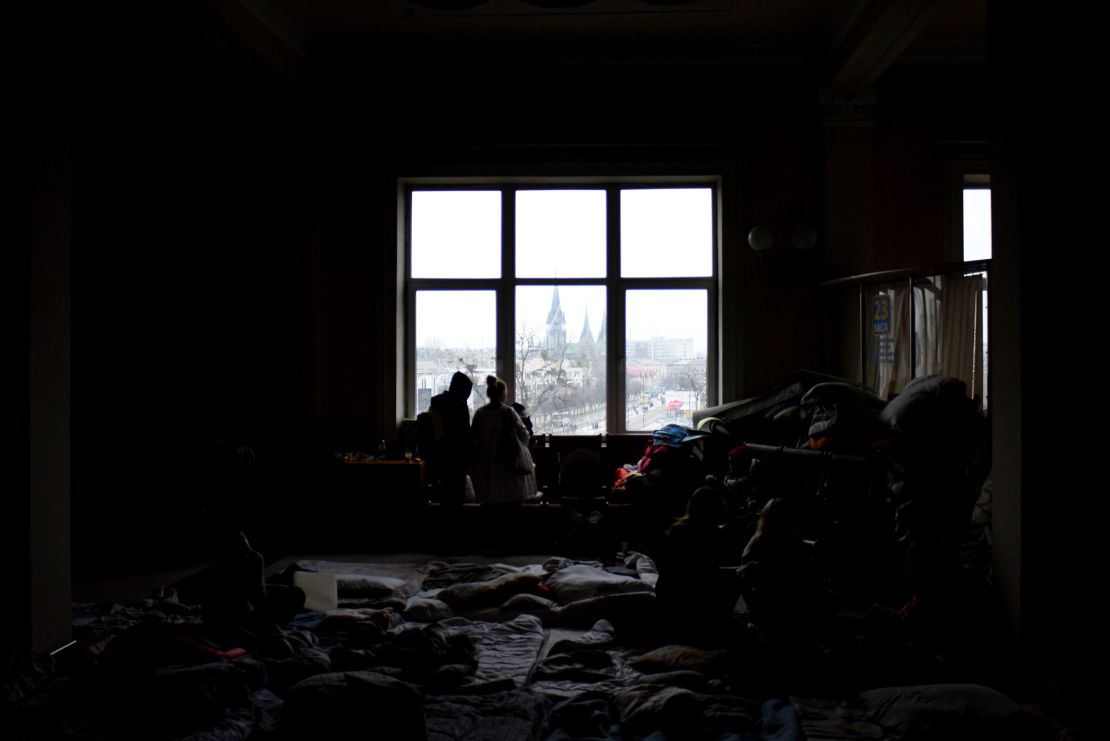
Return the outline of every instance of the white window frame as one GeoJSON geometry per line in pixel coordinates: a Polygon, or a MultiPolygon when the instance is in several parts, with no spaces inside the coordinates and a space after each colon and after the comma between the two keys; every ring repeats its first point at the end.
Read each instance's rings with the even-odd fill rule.
{"type": "Polygon", "coordinates": [[[399,180],[403,256],[400,262],[404,289],[403,382],[404,416],[411,418],[426,410],[416,408],[416,293],[423,290],[493,290],[496,297],[496,374],[508,384],[510,398],[515,398],[515,299],[518,286],[604,286],[606,290],[607,333],[606,338],[606,431],[610,434],[639,433],[626,428],[625,365],[625,292],[640,289],[705,289],[707,298],[706,407],[715,406],[720,398],[719,360],[721,343],[719,313],[721,286],[721,188],[718,176],[675,177],[667,176],[655,178],[486,178],[464,179],[403,178],[399,180]],[[634,278],[620,277],[620,191],[630,189],[670,189],[687,187],[712,189],[712,270],[708,277],[634,278]],[[549,190],[578,189],[605,190],[607,207],[606,274],[603,278],[520,278],[515,276],[515,193],[522,190],[549,190]],[[501,278],[415,278],[411,277],[412,192],[422,190],[497,190],[501,192],[501,278]]]}

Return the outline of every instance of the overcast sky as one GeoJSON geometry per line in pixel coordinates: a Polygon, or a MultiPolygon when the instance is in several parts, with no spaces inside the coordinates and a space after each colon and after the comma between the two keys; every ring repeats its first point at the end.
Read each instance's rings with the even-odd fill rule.
{"type": "Polygon", "coordinates": [[[991,190],[986,188],[979,189],[964,189],[963,194],[963,222],[964,260],[970,261],[992,258],[991,217],[991,190]]]}
{"type": "MultiPolygon", "coordinates": [[[[623,190],[621,194],[622,273],[630,277],[677,276],[707,276],[712,274],[712,190],[707,188],[623,190]]],[[[605,273],[605,190],[517,191],[516,276],[538,278],[603,278],[605,273]]],[[[500,276],[500,191],[416,191],[413,195],[412,240],[412,274],[418,278],[495,278],[500,276]]],[[[424,291],[417,294],[417,344],[424,347],[436,337],[442,346],[492,347],[495,342],[495,312],[493,291],[440,292],[424,291]]],[[[696,352],[706,352],[705,322],[691,322],[690,317],[706,317],[705,291],[638,291],[630,294],[627,320],[629,336],[636,340],[657,337],[694,340],[696,352]]],[[[587,312],[591,330],[596,339],[606,307],[604,287],[562,285],[559,290],[569,341],[578,341],[587,312]]],[[[533,331],[542,339],[553,293],[550,286],[532,286],[517,288],[517,330],[533,331]]]]}

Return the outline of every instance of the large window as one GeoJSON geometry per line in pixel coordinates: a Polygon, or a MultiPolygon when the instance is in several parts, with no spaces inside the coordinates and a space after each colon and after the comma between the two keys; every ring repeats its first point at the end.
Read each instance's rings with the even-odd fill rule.
{"type": "Polygon", "coordinates": [[[431,397],[445,390],[454,371],[466,372],[475,382],[471,411],[484,403],[484,377],[494,373],[507,381],[512,399],[525,405],[538,434],[592,434],[655,429],[669,422],[689,423],[692,411],[716,403],[717,191],[716,183],[564,183],[536,185],[506,184],[458,186],[410,184],[405,188],[408,414],[426,410],[431,397]]]}

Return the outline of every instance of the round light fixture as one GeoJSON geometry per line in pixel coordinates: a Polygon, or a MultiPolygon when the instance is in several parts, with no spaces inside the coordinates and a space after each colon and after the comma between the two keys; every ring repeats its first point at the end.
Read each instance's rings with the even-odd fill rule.
{"type": "Polygon", "coordinates": [[[748,238],[748,242],[752,249],[757,252],[763,252],[770,249],[774,244],[774,234],[771,229],[766,227],[756,226],[749,231],[748,238]]]}

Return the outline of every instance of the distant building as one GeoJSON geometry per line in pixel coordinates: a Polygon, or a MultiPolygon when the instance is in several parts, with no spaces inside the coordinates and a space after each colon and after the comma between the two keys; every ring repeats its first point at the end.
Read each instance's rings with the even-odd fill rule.
{"type": "Polygon", "coordinates": [[[552,303],[546,320],[543,350],[552,353],[561,353],[567,346],[566,332],[566,322],[564,313],[561,307],[559,295],[557,286],[553,286],[553,292],[552,303]]]}
{"type": "Polygon", "coordinates": [[[650,357],[658,361],[667,362],[694,358],[693,340],[689,338],[682,339],[672,338],[652,337],[650,357]]]}

